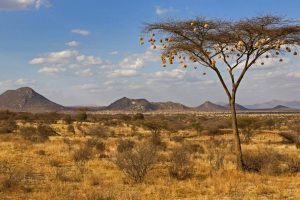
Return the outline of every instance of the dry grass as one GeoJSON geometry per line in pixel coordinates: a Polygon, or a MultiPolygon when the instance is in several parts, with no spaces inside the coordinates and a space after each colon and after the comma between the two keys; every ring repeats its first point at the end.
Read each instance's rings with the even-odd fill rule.
{"type": "Polygon", "coordinates": [[[87,134],[83,134],[77,128],[77,122],[73,122],[76,134],[67,132],[69,124],[62,123],[50,124],[53,129],[62,136],[49,136],[49,139],[42,142],[37,142],[24,139],[21,134],[0,134],[0,199],[13,199],[94,200],[122,200],[127,199],[134,200],[203,199],[300,199],[300,160],[299,155],[300,151],[294,144],[286,143],[279,134],[273,131],[263,130],[254,134],[251,141],[243,146],[244,152],[254,157],[256,162],[252,163],[252,167],[258,167],[258,172],[239,172],[235,171],[231,134],[218,134],[214,136],[200,134],[195,130],[183,130],[171,134],[162,130],[158,138],[150,131],[136,125],[135,135],[132,131],[132,126],[125,123],[103,127],[96,122],[80,122],[81,129],[87,134]],[[127,174],[123,173],[115,163],[118,154],[133,151],[146,141],[151,141],[152,145],[156,146],[157,156],[154,163],[144,176],[142,183],[134,183],[127,174]],[[188,172],[185,178],[173,176],[178,175],[188,172]],[[93,134],[88,134],[90,129],[93,134]]]}

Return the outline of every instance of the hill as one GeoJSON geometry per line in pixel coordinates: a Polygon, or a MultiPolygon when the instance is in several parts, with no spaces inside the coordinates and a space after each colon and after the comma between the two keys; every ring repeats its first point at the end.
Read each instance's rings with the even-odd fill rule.
{"type": "Polygon", "coordinates": [[[226,107],[215,104],[209,101],[207,101],[205,102],[199,106],[194,109],[198,111],[209,112],[213,112],[224,111],[229,110],[226,107]]]}
{"type": "Polygon", "coordinates": [[[60,111],[65,109],[64,107],[49,100],[43,96],[34,91],[32,88],[27,87],[23,87],[15,90],[9,90],[0,95],[0,110],[7,110],[21,112],[53,112],[60,111]]]}

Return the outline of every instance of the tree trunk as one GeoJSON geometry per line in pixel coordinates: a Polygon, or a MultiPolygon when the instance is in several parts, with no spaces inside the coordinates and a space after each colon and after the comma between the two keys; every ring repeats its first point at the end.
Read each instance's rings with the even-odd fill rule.
{"type": "Polygon", "coordinates": [[[240,139],[237,122],[236,110],[235,103],[235,95],[233,94],[231,99],[230,100],[230,106],[232,118],[232,128],[234,137],[234,141],[236,157],[237,169],[242,171],[243,169],[244,171],[243,159],[241,145],[240,139]]]}

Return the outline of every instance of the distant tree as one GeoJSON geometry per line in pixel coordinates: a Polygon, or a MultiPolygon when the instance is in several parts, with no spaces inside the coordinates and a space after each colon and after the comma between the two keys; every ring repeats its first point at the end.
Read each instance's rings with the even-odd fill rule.
{"type": "MultiPolygon", "coordinates": [[[[155,35],[158,34],[165,38],[158,40],[162,48],[161,60],[164,68],[167,61],[171,64],[177,59],[185,69],[188,67],[188,62],[197,63],[215,72],[228,97],[232,118],[232,124],[235,146],[237,169],[243,170],[243,160],[240,139],[237,122],[235,102],[236,102],[236,93],[239,86],[246,73],[251,67],[259,64],[264,65],[264,60],[275,58],[280,62],[284,60],[278,56],[283,56],[290,52],[294,55],[298,55],[296,49],[300,42],[300,26],[298,22],[288,20],[275,16],[264,16],[236,21],[214,20],[207,20],[201,17],[193,20],[177,21],[171,21],[147,24],[144,32],[152,34],[148,40],[153,49],[157,49],[155,35]],[[225,77],[226,69],[229,76],[229,82],[226,81],[225,77]]],[[[140,37],[140,43],[144,45],[144,38],[140,37]]]]}

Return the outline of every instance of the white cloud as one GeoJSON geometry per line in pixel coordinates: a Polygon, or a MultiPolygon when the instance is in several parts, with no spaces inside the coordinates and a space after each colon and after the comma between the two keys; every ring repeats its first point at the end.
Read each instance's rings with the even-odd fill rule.
{"type": "Polygon", "coordinates": [[[0,10],[24,10],[32,8],[34,8],[38,9],[43,6],[48,7],[51,5],[49,1],[47,0],[1,0],[0,3],[0,10]]]}
{"type": "Polygon", "coordinates": [[[113,71],[109,76],[110,77],[129,77],[136,76],[138,74],[136,70],[134,69],[117,69],[113,71]]]}
{"type": "Polygon", "coordinates": [[[72,41],[65,43],[67,46],[71,47],[75,47],[79,46],[79,42],[75,41],[72,41]]]}
{"type": "Polygon", "coordinates": [[[36,82],[35,80],[31,80],[22,78],[20,78],[16,80],[8,80],[0,81],[0,88],[3,89],[10,89],[19,87],[28,86],[34,86],[36,82]]]}
{"type": "Polygon", "coordinates": [[[74,87],[75,90],[79,90],[91,92],[95,92],[100,90],[102,88],[98,85],[93,83],[86,83],[88,84],[84,84],[75,86],[74,87]]]}
{"type": "Polygon", "coordinates": [[[183,78],[184,74],[185,76],[186,70],[176,68],[176,69],[171,70],[167,71],[158,71],[152,74],[151,73],[149,77],[156,79],[164,79],[168,78],[175,79],[179,79],[183,78]]]}
{"type": "Polygon", "coordinates": [[[33,59],[28,62],[33,65],[37,65],[41,67],[38,71],[40,73],[47,75],[52,75],[61,73],[67,71],[71,71],[77,69],[74,74],[76,75],[83,76],[91,76],[95,74],[93,73],[92,73],[91,69],[84,69],[80,71],[78,68],[86,68],[92,66],[100,66],[109,64],[108,62],[104,61],[99,57],[88,55],[81,54],[79,51],[69,49],[67,50],[52,52],[44,55],[33,59]]]}
{"type": "Polygon", "coordinates": [[[115,66],[117,69],[112,70],[108,76],[109,77],[127,77],[134,76],[138,75],[138,70],[145,66],[147,64],[151,62],[155,62],[159,61],[159,56],[152,50],[147,50],[146,52],[139,54],[133,54],[129,55],[122,60],[117,64],[115,66]]]}
{"type": "Polygon", "coordinates": [[[287,74],[288,77],[299,78],[300,78],[300,71],[294,71],[296,72],[291,72],[287,74]]]}
{"type": "Polygon", "coordinates": [[[40,69],[39,68],[38,72],[45,75],[53,75],[66,71],[66,70],[65,68],[51,67],[44,67],[40,69]]]}
{"type": "Polygon", "coordinates": [[[116,55],[120,52],[117,51],[113,51],[109,53],[112,55],[116,55]]]}
{"type": "Polygon", "coordinates": [[[177,10],[172,7],[167,8],[163,8],[159,6],[156,6],[155,11],[156,15],[161,15],[172,12],[176,12],[177,10]]]}
{"type": "Polygon", "coordinates": [[[89,67],[88,69],[87,69],[80,71],[75,72],[75,74],[76,74],[83,77],[89,77],[94,75],[94,74],[89,67]]]}
{"type": "Polygon", "coordinates": [[[91,32],[87,30],[81,29],[75,29],[71,30],[72,33],[77,34],[84,36],[87,36],[91,34],[91,32]]]}

